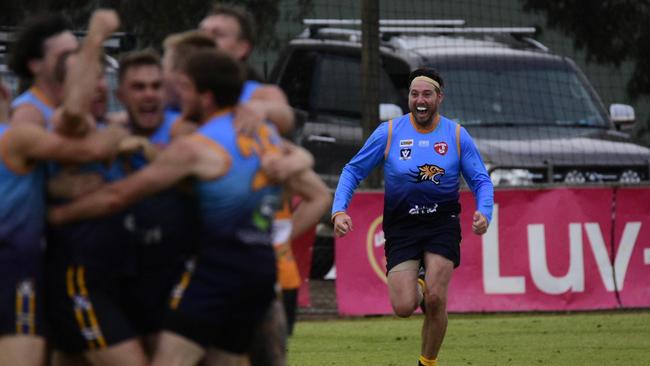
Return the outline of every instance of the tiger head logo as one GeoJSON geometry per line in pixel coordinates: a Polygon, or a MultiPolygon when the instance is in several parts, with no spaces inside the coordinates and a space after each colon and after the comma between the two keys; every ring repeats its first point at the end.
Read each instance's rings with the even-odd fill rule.
{"type": "Polygon", "coordinates": [[[417,171],[411,171],[411,177],[415,179],[414,183],[418,183],[430,181],[437,185],[440,184],[440,177],[445,175],[445,170],[438,166],[430,164],[426,164],[419,166],[417,171]]]}

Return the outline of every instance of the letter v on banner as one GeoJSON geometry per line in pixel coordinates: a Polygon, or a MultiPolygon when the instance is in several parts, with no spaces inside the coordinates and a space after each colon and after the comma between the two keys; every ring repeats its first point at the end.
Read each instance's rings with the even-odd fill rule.
{"type": "Polygon", "coordinates": [[[484,292],[487,294],[525,294],[525,278],[522,276],[501,276],[500,271],[499,246],[499,238],[498,234],[499,228],[499,205],[495,204],[493,210],[493,218],[486,233],[482,238],[482,243],[483,253],[482,257],[483,265],[483,280],[484,292]]]}
{"type": "Polygon", "coordinates": [[[614,266],[612,267],[607,248],[606,248],[602,233],[597,223],[585,223],[585,229],[598,266],[601,277],[607,291],[614,292],[617,288],[620,292],[623,288],[625,277],[633,250],[641,227],[641,222],[630,222],[625,225],[618,250],[615,255],[614,266]],[[614,283],[614,271],[615,275],[616,287],[614,283]]]}

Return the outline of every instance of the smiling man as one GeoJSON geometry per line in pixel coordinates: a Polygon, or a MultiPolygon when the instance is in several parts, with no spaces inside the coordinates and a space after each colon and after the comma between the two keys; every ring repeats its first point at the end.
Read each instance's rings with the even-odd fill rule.
{"type": "Polygon", "coordinates": [[[63,101],[63,86],[56,80],[55,71],[57,60],[64,53],[73,51],[78,48],[79,44],[65,19],[59,15],[47,15],[32,19],[24,26],[12,48],[9,64],[11,70],[19,76],[23,82],[30,80],[33,81],[29,89],[15,99],[12,104],[12,110],[11,121],[21,123],[25,122],[32,123],[45,127],[52,116],[56,107],[63,101]]]}
{"type": "Polygon", "coordinates": [[[481,235],[486,232],[492,214],[493,200],[493,187],[477,149],[466,130],[454,122],[440,115],[438,109],[443,100],[443,79],[433,69],[417,69],[411,73],[408,102],[410,113],[379,125],[353,159],[344,167],[335,194],[332,216],[336,236],[342,237],[352,230],[352,220],[345,212],[357,186],[378,164],[383,163],[385,186],[383,226],[386,241],[387,275],[390,299],[394,312],[401,317],[409,317],[421,303],[425,317],[422,333],[422,346],[418,365],[437,366],[437,357],[447,328],[447,290],[454,268],[460,264],[460,244],[461,240],[459,190],[461,172],[476,198],[478,210],[474,211],[472,229],[475,234],[481,235]],[[425,269],[417,277],[422,263],[425,269]]]}

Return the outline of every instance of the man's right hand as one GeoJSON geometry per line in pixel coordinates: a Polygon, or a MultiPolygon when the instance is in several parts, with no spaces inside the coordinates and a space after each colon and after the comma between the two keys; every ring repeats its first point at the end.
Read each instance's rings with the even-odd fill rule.
{"type": "Polygon", "coordinates": [[[343,237],[349,232],[353,230],[352,221],[350,216],[345,213],[338,213],[334,218],[334,230],[336,237],[343,237]]]}
{"type": "Polygon", "coordinates": [[[0,123],[9,122],[11,97],[11,94],[8,88],[3,84],[0,78],[0,123]]]}

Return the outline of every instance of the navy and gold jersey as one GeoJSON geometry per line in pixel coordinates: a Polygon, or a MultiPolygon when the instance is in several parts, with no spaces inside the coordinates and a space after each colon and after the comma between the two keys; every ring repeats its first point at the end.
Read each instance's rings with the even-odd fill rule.
{"type": "Polygon", "coordinates": [[[342,212],[346,210],[353,193],[358,185],[370,172],[376,166],[383,162],[385,187],[384,222],[384,230],[392,230],[429,216],[458,205],[460,181],[461,172],[477,201],[477,209],[490,221],[493,204],[493,187],[477,148],[466,130],[454,122],[442,116],[435,116],[438,120],[437,126],[431,130],[423,130],[414,120],[410,113],[393,120],[380,124],[353,159],[344,168],[336,190],[332,213],[342,212]]]}

